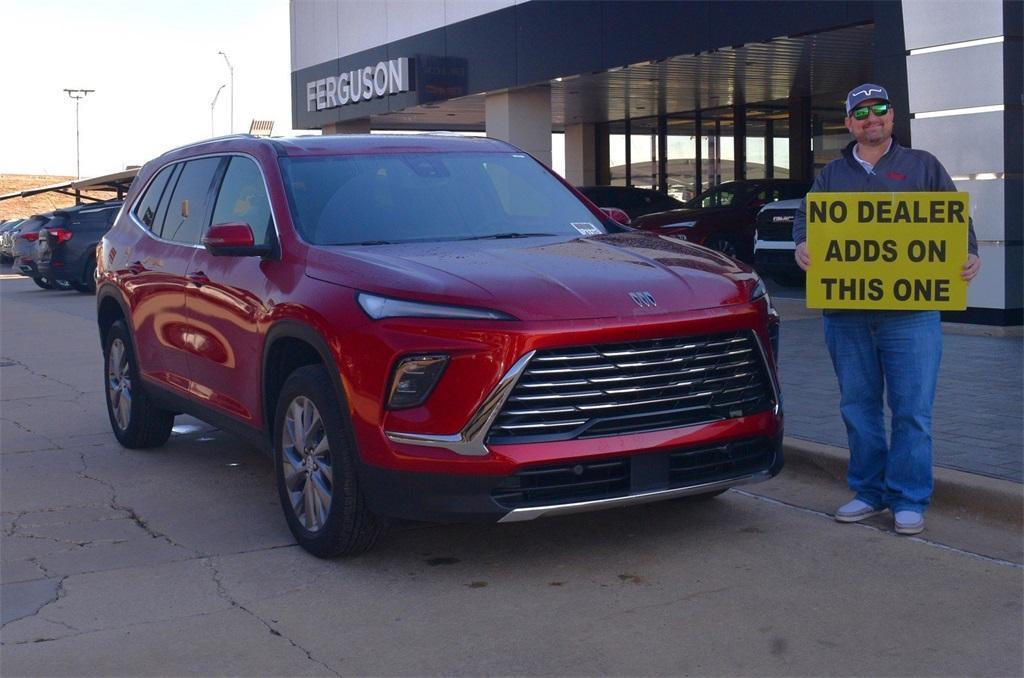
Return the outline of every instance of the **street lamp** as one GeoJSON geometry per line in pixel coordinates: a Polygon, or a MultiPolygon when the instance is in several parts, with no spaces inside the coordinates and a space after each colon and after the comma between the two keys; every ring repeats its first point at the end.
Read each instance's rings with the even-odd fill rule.
{"type": "Polygon", "coordinates": [[[221,84],[212,100],[210,105],[211,113],[211,137],[215,136],[214,127],[214,108],[220,93],[226,85],[221,84]]]}
{"type": "Polygon", "coordinates": [[[62,90],[72,99],[75,100],[76,122],[76,178],[80,180],[80,159],[79,126],[79,101],[84,98],[90,93],[96,91],[92,89],[66,89],[62,90]]]}
{"type": "Polygon", "coordinates": [[[233,112],[234,93],[233,76],[233,68],[227,54],[222,51],[218,51],[218,54],[223,56],[229,69],[230,91],[230,131],[233,135],[233,119],[234,121],[233,112]]]}

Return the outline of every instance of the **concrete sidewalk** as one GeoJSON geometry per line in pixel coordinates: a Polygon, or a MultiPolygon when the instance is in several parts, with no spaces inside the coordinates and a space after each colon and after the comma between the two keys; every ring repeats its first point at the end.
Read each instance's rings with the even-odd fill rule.
{"type": "MultiPolygon", "coordinates": [[[[944,329],[944,350],[933,417],[934,463],[939,466],[1021,483],[1024,477],[1024,344],[1020,336],[986,336],[974,333],[979,329],[945,324],[944,329]]],[[[782,383],[787,436],[838,447],[848,447],[846,432],[839,411],[839,393],[832,365],[825,345],[820,311],[805,309],[803,299],[774,298],[782,319],[780,361],[780,379],[782,383]]]]}

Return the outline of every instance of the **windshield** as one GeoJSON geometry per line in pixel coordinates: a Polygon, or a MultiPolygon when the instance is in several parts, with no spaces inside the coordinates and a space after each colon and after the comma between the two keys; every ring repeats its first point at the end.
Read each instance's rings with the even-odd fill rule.
{"type": "Polygon", "coordinates": [[[571,236],[592,235],[607,232],[601,222],[579,199],[531,157],[518,153],[405,153],[280,159],[293,219],[304,240],[317,245],[351,245],[519,237],[539,235],[571,236]]]}
{"type": "Polygon", "coordinates": [[[735,184],[725,184],[711,188],[685,203],[687,208],[738,207],[741,195],[735,184]]]}

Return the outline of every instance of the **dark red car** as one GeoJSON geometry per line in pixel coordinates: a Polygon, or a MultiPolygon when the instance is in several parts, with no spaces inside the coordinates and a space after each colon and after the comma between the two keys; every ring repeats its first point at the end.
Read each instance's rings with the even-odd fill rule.
{"type": "Polygon", "coordinates": [[[298,542],[320,557],[369,549],[391,517],[436,521],[484,520],[505,522],[689,495],[712,496],[733,485],[770,478],[781,469],[782,418],[775,368],[777,318],[756,273],[715,252],[619,227],[535,159],[502,142],[477,138],[373,135],[269,139],[231,137],[173,150],[142,168],[116,223],[102,240],[98,260],[98,322],[104,352],[108,409],[115,435],[125,447],[150,447],[167,441],[175,413],[188,413],[241,434],[272,450],[285,517],[298,542]]]}
{"type": "Polygon", "coordinates": [[[634,220],[631,226],[643,230],[684,239],[724,253],[748,263],[753,263],[756,217],[761,208],[771,202],[803,197],[810,188],[810,182],[782,179],[762,179],[725,182],[704,192],[686,203],[686,208],[645,215],[634,220]]]}

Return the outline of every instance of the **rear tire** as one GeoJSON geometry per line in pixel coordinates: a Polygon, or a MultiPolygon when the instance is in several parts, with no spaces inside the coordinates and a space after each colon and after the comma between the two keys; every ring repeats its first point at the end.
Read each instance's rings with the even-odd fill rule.
{"type": "Polygon", "coordinates": [[[274,422],[274,459],[279,497],[289,528],[299,544],[312,554],[322,558],[356,554],[369,550],[387,528],[386,520],[372,513],[367,507],[359,485],[356,468],[356,446],[346,408],[339,402],[330,376],[321,365],[309,365],[297,369],[285,381],[278,400],[274,422]]]}
{"type": "Polygon", "coordinates": [[[73,286],[76,290],[85,294],[95,294],[96,290],[96,283],[95,279],[96,267],[96,261],[91,259],[85,269],[82,282],[74,282],[73,286]]]}
{"type": "Polygon", "coordinates": [[[33,281],[39,288],[48,290],[53,288],[52,281],[48,278],[44,276],[36,276],[31,278],[33,281]]]}
{"type": "Polygon", "coordinates": [[[165,443],[170,436],[175,414],[156,407],[144,391],[128,328],[124,322],[119,320],[109,328],[104,346],[105,390],[108,415],[114,434],[123,447],[134,449],[156,447],[165,443]]]}

